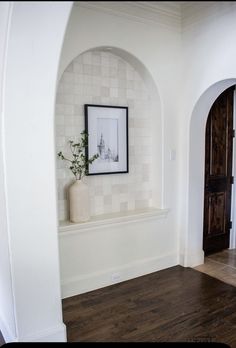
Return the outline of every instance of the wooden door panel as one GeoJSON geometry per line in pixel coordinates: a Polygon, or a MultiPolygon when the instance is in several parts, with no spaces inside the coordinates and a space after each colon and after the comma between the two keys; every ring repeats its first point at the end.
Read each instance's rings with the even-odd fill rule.
{"type": "Polygon", "coordinates": [[[231,206],[231,188],[232,166],[233,134],[233,113],[234,87],[230,87],[221,94],[216,100],[212,106],[208,116],[206,127],[205,162],[205,188],[204,211],[204,219],[203,248],[206,255],[210,253],[219,251],[229,247],[230,222],[231,206]]]}
{"type": "Polygon", "coordinates": [[[227,175],[227,120],[227,116],[224,110],[227,110],[227,106],[224,105],[224,108],[218,108],[214,107],[211,114],[212,122],[211,121],[210,135],[211,139],[210,146],[210,175],[215,176],[223,175],[223,176],[227,175]],[[226,132],[224,131],[221,130],[226,130],[226,132]]]}
{"type": "Polygon", "coordinates": [[[226,196],[225,192],[218,192],[220,193],[215,193],[208,195],[208,202],[207,202],[209,206],[208,213],[208,227],[207,234],[210,235],[217,235],[226,233],[225,228],[225,216],[226,196]]]}

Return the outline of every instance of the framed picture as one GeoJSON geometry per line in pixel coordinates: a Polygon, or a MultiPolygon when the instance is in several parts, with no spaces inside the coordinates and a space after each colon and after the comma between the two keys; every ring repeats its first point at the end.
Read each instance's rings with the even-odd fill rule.
{"type": "Polygon", "coordinates": [[[128,173],[128,107],[99,105],[85,104],[85,129],[89,136],[88,139],[88,147],[86,153],[86,158],[90,158],[97,153],[100,156],[91,164],[89,164],[88,175],[123,173],[128,173]]]}

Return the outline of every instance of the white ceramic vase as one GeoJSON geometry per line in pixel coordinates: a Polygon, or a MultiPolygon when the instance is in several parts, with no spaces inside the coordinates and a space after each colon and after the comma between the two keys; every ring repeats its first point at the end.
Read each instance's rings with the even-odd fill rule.
{"type": "Polygon", "coordinates": [[[75,223],[88,221],[90,218],[89,196],[89,192],[88,185],[81,180],[77,179],[69,188],[69,201],[70,217],[70,221],[75,223]]]}

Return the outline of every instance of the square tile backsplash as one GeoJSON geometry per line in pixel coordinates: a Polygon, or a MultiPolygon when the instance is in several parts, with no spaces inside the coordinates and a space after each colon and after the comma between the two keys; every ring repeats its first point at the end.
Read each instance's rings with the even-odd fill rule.
{"type": "MultiPolygon", "coordinates": [[[[130,64],[119,57],[109,52],[95,51],[90,51],[80,55],[72,61],[63,74],[59,83],[56,100],[56,113],[55,117],[56,131],[56,153],[60,151],[69,155],[68,140],[79,140],[81,131],[85,129],[84,120],[84,104],[93,104],[123,106],[128,106],[129,110],[129,173],[92,176],[88,176],[83,179],[89,184],[90,198],[90,210],[91,216],[116,212],[124,212],[129,210],[142,209],[152,206],[151,164],[152,160],[152,154],[151,117],[149,111],[149,95],[146,86],[138,73],[130,64]]],[[[69,186],[73,181],[73,175],[64,161],[57,159],[57,171],[59,220],[69,220],[69,212],[67,192],[69,186]]]]}

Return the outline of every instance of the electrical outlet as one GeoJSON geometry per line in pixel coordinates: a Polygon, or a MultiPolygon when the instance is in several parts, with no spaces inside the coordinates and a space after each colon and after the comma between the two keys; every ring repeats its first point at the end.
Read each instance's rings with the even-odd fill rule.
{"type": "Polygon", "coordinates": [[[121,280],[121,276],[120,273],[116,272],[118,273],[114,273],[111,275],[111,279],[113,283],[118,282],[121,280]]]}

